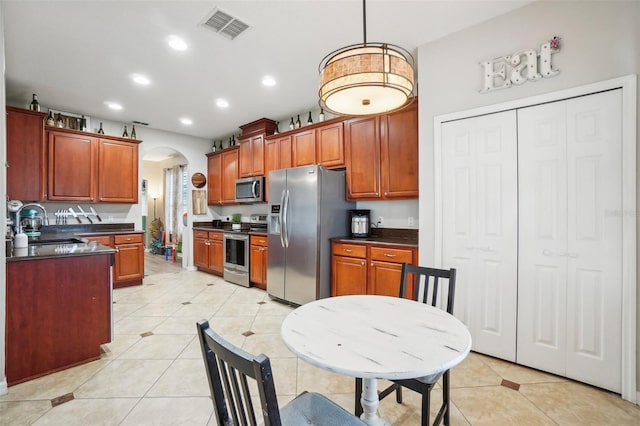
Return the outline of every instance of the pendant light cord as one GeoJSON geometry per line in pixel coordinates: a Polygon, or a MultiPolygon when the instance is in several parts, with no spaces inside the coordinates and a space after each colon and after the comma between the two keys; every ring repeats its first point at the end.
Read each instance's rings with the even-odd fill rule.
{"type": "Polygon", "coordinates": [[[366,47],[367,42],[366,29],[366,0],[363,0],[363,35],[364,43],[363,43],[366,47]]]}

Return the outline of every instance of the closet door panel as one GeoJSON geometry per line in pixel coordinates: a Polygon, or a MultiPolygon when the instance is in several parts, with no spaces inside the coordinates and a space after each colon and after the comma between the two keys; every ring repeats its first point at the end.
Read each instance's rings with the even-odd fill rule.
{"type": "Polygon", "coordinates": [[[443,267],[459,264],[461,259],[467,259],[464,270],[457,273],[455,314],[469,326],[473,340],[473,350],[509,360],[515,360],[515,352],[517,252],[517,161],[515,111],[494,114],[443,124],[443,227],[443,267]],[[460,293],[464,293],[463,303],[459,305],[460,293]]]}
{"type": "Polygon", "coordinates": [[[569,193],[568,206],[568,241],[567,332],[569,337],[567,351],[567,376],[617,392],[621,391],[621,372],[622,320],[621,316],[622,294],[622,198],[621,190],[622,180],[621,89],[567,101],[567,130],[568,178],[569,193]]]}
{"type": "Polygon", "coordinates": [[[472,186],[475,179],[475,154],[472,150],[472,128],[470,119],[451,123],[446,123],[443,127],[445,141],[443,145],[443,162],[451,167],[443,167],[443,225],[444,229],[443,250],[444,254],[442,268],[456,268],[457,272],[456,283],[456,291],[454,307],[454,315],[458,318],[472,331],[474,307],[471,302],[476,300],[474,287],[468,285],[469,277],[475,276],[472,246],[475,232],[475,224],[471,219],[475,209],[475,199],[472,192],[472,186]]]}
{"type": "Polygon", "coordinates": [[[560,374],[565,371],[566,325],[567,223],[566,145],[565,104],[558,102],[518,110],[518,174],[519,178],[518,285],[518,317],[517,362],[529,366],[560,374]]]}

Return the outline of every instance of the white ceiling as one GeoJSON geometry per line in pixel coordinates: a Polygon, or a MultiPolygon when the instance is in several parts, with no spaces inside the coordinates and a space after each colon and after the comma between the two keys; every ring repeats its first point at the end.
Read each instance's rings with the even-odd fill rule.
{"type": "MultiPolygon", "coordinates": [[[[301,120],[306,120],[307,111],[317,108],[318,63],[329,52],[344,46],[362,42],[362,2],[358,0],[330,1],[150,1],[115,0],[107,1],[3,0],[6,59],[6,87],[8,103],[27,104],[36,92],[42,104],[56,109],[128,123],[136,120],[158,129],[212,139],[239,133],[238,126],[265,117],[276,119],[301,114],[301,120]],[[250,25],[249,29],[232,41],[199,26],[216,7],[250,25]],[[190,48],[180,53],[167,47],[166,38],[171,34],[184,37],[190,48]],[[131,73],[145,74],[153,81],[149,86],[139,87],[130,80],[131,73]],[[263,87],[261,81],[266,74],[278,80],[275,87],[263,87]],[[105,106],[104,101],[116,101],[123,105],[123,110],[114,112],[105,106]],[[226,98],[231,106],[223,111],[215,106],[215,98],[226,98]],[[184,126],[178,120],[183,116],[193,119],[193,126],[184,126]]],[[[367,4],[367,41],[397,44],[415,55],[417,46],[522,6],[530,1],[494,1],[482,0],[460,1],[392,1],[370,0],[367,4]]]]}

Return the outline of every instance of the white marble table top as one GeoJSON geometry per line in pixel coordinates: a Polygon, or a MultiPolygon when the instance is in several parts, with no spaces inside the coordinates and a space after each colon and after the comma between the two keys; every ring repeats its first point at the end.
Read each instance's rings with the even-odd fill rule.
{"type": "Polygon", "coordinates": [[[364,295],[332,297],[306,304],[292,311],[282,323],[281,334],[285,345],[301,359],[323,369],[344,375],[366,378],[400,379],[422,377],[441,372],[455,366],[467,356],[471,347],[471,336],[465,325],[447,312],[429,305],[402,298],[382,296],[364,295]]]}

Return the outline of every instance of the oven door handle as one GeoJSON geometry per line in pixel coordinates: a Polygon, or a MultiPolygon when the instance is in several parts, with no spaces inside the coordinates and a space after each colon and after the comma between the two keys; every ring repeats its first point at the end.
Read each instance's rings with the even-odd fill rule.
{"type": "Polygon", "coordinates": [[[245,241],[248,241],[249,239],[248,235],[244,234],[235,235],[233,234],[224,234],[224,238],[229,239],[245,241]]]}
{"type": "Polygon", "coordinates": [[[287,188],[284,201],[283,212],[283,224],[282,229],[284,236],[284,243],[285,243],[284,247],[288,247],[289,245],[288,226],[288,210],[289,200],[290,194],[288,189],[287,188]]]}

